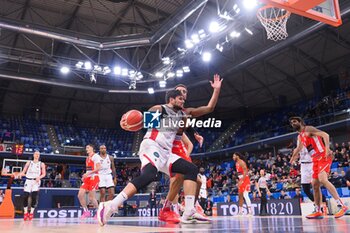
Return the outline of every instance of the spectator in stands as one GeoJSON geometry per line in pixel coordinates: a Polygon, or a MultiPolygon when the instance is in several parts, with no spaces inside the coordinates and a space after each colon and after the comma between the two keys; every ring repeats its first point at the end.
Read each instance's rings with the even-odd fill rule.
{"type": "Polygon", "coordinates": [[[46,187],[54,187],[54,185],[52,181],[52,179],[49,179],[47,183],[46,182],[46,187]]]}
{"type": "Polygon", "coordinates": [[[283,190],[281,190],[279,199],[291,199],[289,195],[283,190]]]}
{"type": "Polygon", "coordinates": [[[2,189],[1,191],[0,189],[0,205],[1,205],[4,199],[4,195],[5,196],[2,189]]]}
{"type": "Polygon", "coordinates": [[[225,199],[226,204],[227,203],[231,202],[231,196],[228,194],[225,199]]]}
{"type": "Polygon", "coordinates": [[[210,199],[210,197],[209,195],[205,203],[204,208],[204,213],[208,216],[212,216],[212,211],[213,203],[210,199]]]}
{"type": "Polygon", "coordinates": [[[277,167],[282,167],[283,166],[283,162],[280,156],[279,157],[278,155],[277,160],[275,164],[277,167]]]}
{"type": "Polygon", "coordinates": [[[334,172],[333,174],[332,172],[332,175],[330,179],[331,183],[337,188],[341,187],[342,183],[342,177],[339,176],[338,172],[334,172]]]}
{"type": "MultiPolygon", "coordinates": [[[[156,206],[157,202],[157,199],[156,194],[154,189],[153,188],[150,194],[149,200],[149,204],[151,211],[152,214],[153,212],[153,211],[152,210],[158,206],[156,206]]],[[[156,210],[155,212],[153,213],[156,213],[156,210]]]]}
{"type": "Polygon", "coordinates": [[[299,199],[301,201],[299,202],[303,202],[303,198],[304,198],[300,191],[300,188],[296,188],[295,191],[296,193],[294,197],[292,198],[297,199],[299,199]]]}
{"type": "Polygon", "coordinates": [[[61,173],[57,172],[54,181],[55,179],[55,185],[53,186],[57,187],[61,187],[62,185],[62,180],[61,173]]]}
{"type": "Polygon", "coordinates": [[[350,190],[350,169],[348,169],[345,175],[346,183],[346,184],[350,190]]]}
{"type": "Polygon", "coordinates": [[[347,187],[346,180],[346,172],[343,170],[342,170],[340,175],[341,179],[342,186],[341,184],[342,187],[347,187]]]}

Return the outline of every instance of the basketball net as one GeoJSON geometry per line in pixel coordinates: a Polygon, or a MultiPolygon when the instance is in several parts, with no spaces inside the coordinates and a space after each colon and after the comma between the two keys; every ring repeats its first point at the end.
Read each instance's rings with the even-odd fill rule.
{"type": "Polygon", "coordinates": [[[267,39],[274,40],[272,41],[277,41],[287,39],[288,35],[286,27],[287,22],[291,14],[292,13],[283,9],[277,8],[267,5],[258,10],[257,15],[258,18],[266,30],[267,34],[267,39]]]}
{"type": "Polygon", "coordinates": [[[1,174],[3,176],[8,176],[13,178],[14,179],[20,179],[20,172],[18,172],[8,173],[6,169],[2,169],[1,174]]]}

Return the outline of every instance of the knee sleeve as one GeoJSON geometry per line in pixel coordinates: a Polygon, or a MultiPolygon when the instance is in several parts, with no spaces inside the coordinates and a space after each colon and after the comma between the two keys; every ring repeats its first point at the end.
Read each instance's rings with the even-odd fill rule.
{"type": "Polygon", "coordinates": [[[244,199],[248,207],[251,207],[251,201],[249,197],[249,193],[246,191],[244,191],[243,194],[244,199]]]}
{"type": "Polygon", "coordinates": [[[157,176],[157,169],[153,165],[149,163],[144,167],[140,176],[132,180],[131,183],[136,187],[137,191],[145,187],[152,182],[156,180],[157,176]]]}
{"type": "Polygon", "coordinates": [[[199,171],[196,165],[181,158],[174,162],[174,163],[172,166],[172,172],[177,173],[183,174],[184,176],[184,180],[191,180],[197,182],[197,176],[199,172],[199,171]]]}
{"type": "Polygon", "coordinates": [[[34,208],[36,207],[38,196],[38,192],[32,192],[32,198],[31,207],[34,208]]]}
{"type": "Polygon", "coordinates": [[[24,192],[23,199],[23,205],[24,207],[28,207],[28,201],[29,193],[28,192],[24,192]]]}
{"type": "Polygon", "coordinates": [[[311,192],[311,185],[309,184],[302,184],[302,187],[304,192],[311,201],[314,202],[314,197],[312,193],[311,192]]]}

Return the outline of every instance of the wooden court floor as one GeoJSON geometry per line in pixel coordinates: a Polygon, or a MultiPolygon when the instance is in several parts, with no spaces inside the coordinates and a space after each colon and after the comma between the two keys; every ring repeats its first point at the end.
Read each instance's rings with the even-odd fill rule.
{"type": "Polygon", "coordinates": [[[282,217],[270,216],[268,217],[212,217],[212,224],[168,224],[160,222],[155,218],[147,217],[126,217],[112,218],[106,226],[102,227],[98,225],[96,220],[64,219],[35,219],[31,222],[25,222],[21,219],[0,219],[0,233],[42,233],[88,233],[92,232],[103,233],[115,233],[166,232],[238,232],[247,233],[270,232],[305,232],[330,233],[334,232],[339,233],[350,233],[350,216],[344,216],[343,218],[337,219],[331,216],[325,218],[321,220],[309,220],[304,217],[294,216],[282,217]]]}

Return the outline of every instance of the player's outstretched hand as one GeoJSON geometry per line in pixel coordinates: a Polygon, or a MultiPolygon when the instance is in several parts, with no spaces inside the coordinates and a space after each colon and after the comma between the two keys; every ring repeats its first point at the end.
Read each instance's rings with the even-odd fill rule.
{"type": "Polygon", "coordinates": [[[219,89],[221,88],[221,84],[223,79],[220,78],[220,75],[216,74],[215,73],[213,81],[210,81],[210,83],[213,89],[219,89]]]}

